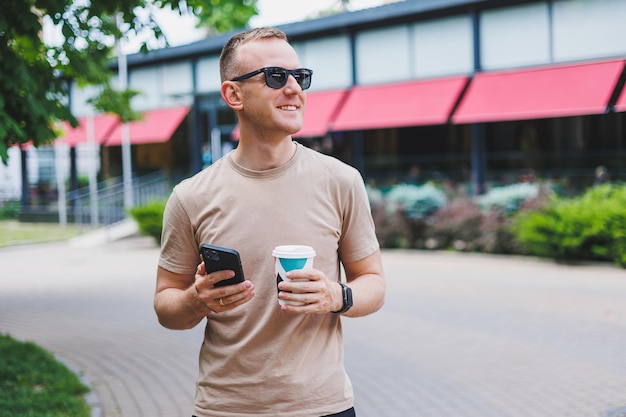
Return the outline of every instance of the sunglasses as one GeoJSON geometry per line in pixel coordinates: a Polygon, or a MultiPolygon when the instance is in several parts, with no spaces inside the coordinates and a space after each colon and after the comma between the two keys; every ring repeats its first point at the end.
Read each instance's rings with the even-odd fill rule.
{"type": "Polygon", "coordinates": [[[229,81],[242,81],[250,78],[258,74],[263,73],[265,74],[265,82],[268,87],[274,89],[279,89],[284,87],[288,80],[288,76],[292,75],[303,91],[310,87],[313,72],[311,69],[301,68],[290,70],[280,67],[265,67],[234,78],[229,81]]]}

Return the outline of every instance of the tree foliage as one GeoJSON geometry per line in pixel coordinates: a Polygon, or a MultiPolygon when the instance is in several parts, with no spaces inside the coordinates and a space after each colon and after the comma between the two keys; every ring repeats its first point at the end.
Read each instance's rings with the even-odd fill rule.
{"type": "MultiPolygon", "coordinates": [[[[205,28],[210,32],[221,33],[226,32],[234,28],[242,28],[246,26],[250,18],[257,14],[256,4],[256,0],[245,0],[241,1],[223,0],[206,0],[211,6],[210,8],[204,7],[198,7],[194,9],[194,13],[199,19],[199,27],[205,28]]],[[[197,1],[194,3],[203,3],[197,1]]]]}
{"type": "MultiPolygon", "coordinates": [[[[256,14],[256,0],[3,0],[0,24],[0,158],[6,164],[8,147],[29,142],[36,146],[51,142],[59,134],[54,128],[54,122],[67,121],[74,127],[78,122],[69,109],[69,83],[75,83],[79,86],[98,85],[101,94],[90,102],[99,110],[117,114],[121,121],[135,120],[136,115],[129,106],[133,91],[118,92],[111,83],[113,73],[110,66],[116,46],[115,40],[147,30],[152,32],[157,40],[167,42],[152,13],[156,8],[172,8],[181,14],[191,12],[200,18],[200,24],[213,26],[210,32],[220,32],[245,27],[249,19],[256,14]],[[46,44],[42,38],[42,27],[45,19],[59,27],[64,39],[57,45],[46,44]]],[[[141,50],[146,51],[150,48],[144,43],[141,50]]]]}

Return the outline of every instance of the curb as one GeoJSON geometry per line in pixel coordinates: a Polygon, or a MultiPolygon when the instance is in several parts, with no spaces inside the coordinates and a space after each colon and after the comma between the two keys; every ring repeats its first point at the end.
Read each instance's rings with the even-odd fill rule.
{"type": "Polygon", "coordinates": [[[82,384],[86,386],[89,390],[84,397],[85,401],[90,408],[91,412],[91,417],[104,417],[104,411],[102,408],[100,400],[96,393],[94,388],[89,379],[84,372],[65,359],[55,354],[54,353],[54,358],[61,363],[77,376],[82,384]]]}
{"type": "Polygon", "coordinates": [[[131,236],[139,232],[138,224],[131,218],[120,221],[112,225],[106,226],[93,232],[88,233],[71,239],[68,242],[71,247],[82,247],[86,248],[95,247],[131,236]]]}

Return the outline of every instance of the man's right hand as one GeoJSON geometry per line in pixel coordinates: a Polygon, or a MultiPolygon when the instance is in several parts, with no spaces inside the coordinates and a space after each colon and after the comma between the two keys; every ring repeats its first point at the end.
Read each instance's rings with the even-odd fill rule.
{"type": "Polygon", "coordinates": [[[216,313],[227,311],[246,303],[254,297],[254,287],[251,281],[247,280],[242,283],[218,287],[213,286],[218,282],[229,279],[235,276],[235,272],[229,270],[221,271],[217,271],[210,274],[206,273],[204,262],[201,262],[198,266],[195,276],[195,280],[191,287],[195,298],[202,302],[212,311],[216,313]]]}

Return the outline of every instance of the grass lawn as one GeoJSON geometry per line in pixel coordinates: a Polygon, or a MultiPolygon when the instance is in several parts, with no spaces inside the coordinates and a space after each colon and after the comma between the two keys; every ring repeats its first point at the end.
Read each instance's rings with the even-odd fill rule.
{"type": "Polygon", "coordinates": [[[7,335],[0,334],[0,417],[11,417],[15,416],[26,417],[90,417],[91,411],[84,397],[90,389],[82,384],[77,376],[59,362],[48,352],[32,343],[18,341],[7,335]]]}
{"type": "Polygon", "coordinates": [[[48,242],[69,239],[80,234],[75,225],[69,224],[63,227],[55,223],[22,223],[15,220],[0,220],[0,247],[34,243],[48,242]]]}

